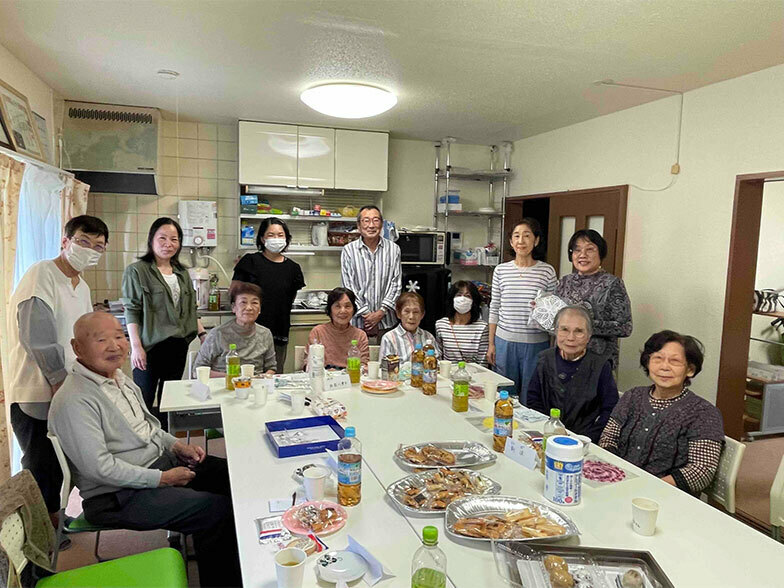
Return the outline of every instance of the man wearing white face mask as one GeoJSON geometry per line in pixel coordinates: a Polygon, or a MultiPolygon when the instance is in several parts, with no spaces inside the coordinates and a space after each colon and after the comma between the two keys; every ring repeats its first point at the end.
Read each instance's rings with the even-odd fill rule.
{"type": "Polygon", "coordinates": [[[63,477],[50,442],[47,438],[47,420],[50,401],[63,382],[75,357],[70,342],[73,336],[73,325],[79,317],[92,311],[90,290],[80,273],[89,267],[97,265],[107,245],[109,232],[105,223],[97,217],[82,215],[72,219],[65,225],[61,251],[56,259],[37,262],[25,272],[10,299],[7,328],[9,337],[10,358],[8,394],[12,427],[23,452],[22,466],[31,471],[41,490],[50,514],[59,511],[59,495],[63,477]]]}

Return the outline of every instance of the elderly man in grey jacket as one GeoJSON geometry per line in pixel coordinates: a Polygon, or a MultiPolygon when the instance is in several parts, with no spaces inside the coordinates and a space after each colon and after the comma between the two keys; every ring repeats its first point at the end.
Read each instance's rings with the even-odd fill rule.
{"type": "Polygon", "coordinates": [[[226,460],[205,455],[203,448],[185,444],[161,429],[159,421],[146,409],[139,387],[119,369],[128,355],[129,343],[118,320],[106,313],[94,312],[83,316],[75,323],[72,344],[77,360],[50,407],[49,430],[57,436],[73,468],[74,480],[82,495],[85,518],[94,524],[139,530],[163,528],[193,535],[201,586],[239,586],[241,581],[226,460]]]}

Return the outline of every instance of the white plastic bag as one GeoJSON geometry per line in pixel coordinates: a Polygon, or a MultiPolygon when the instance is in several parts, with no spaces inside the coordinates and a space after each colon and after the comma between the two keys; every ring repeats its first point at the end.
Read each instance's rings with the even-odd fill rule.
{"type": "Polygon", "coordinates": [[[553,334],[554,328],[554,321],[558,311],[567,305],[567,303],[555,295],[539,290],[534,300],[535,306],[532,310],[528,322],[529,326],[533,326],[553,334]]]}

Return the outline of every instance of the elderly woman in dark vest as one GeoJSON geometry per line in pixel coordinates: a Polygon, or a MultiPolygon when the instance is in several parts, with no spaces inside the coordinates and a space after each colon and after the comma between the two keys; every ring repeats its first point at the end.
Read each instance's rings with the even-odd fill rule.
{"type": "Polygon", "coordinates": [[[592,320],[586,309],[580,306],[567,306],[559,311],[555,319],[556,346],[538,354],[536,369],[528,385],[528,407],[546,414],[553,408],[560,409],[562,423],[574,433],[589,436],[593,441],[597,442],[619,398],[616,384],[613,377],[610,357],[591,351],[588,347],[592,332],[592,320]]]}

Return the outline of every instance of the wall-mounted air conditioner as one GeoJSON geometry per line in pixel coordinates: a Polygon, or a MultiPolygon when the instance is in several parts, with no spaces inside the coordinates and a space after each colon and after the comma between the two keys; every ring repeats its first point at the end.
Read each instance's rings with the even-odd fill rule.
{"type": "Polygon", "coordinates": [[[159,157],[161,150],[160,113],[158,109],[82,102],[65,101],[63,133],[62,167],[74,173],[78,179],[90,185],[92,192],[158,194],[156,173],[159,169],[159,157]]]}

